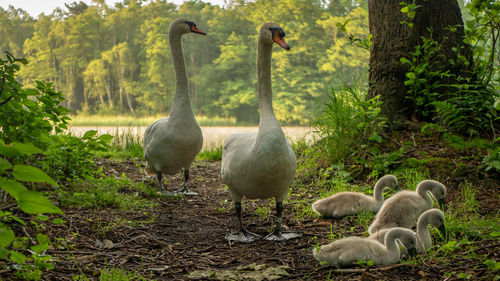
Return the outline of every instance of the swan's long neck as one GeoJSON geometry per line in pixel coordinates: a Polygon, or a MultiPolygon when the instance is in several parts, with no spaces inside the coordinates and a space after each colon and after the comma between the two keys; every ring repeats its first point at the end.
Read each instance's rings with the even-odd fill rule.
{"type": "Polygon", "coordinates": [[[171,29],[169,33],[169,41],[175,74],[176,82],[176,89],[170,114],[171,118],[178,115],[189,116],[194,116],[191,106],[189,95],[188,79],[184,56],[183,54],[181,38],[182,34],[174,30],[176,29],[171,29]]]}
{"type": "Polygon", "coordinates": [[[427,203],[428,204],[432,205],[433,200],[428,193],[430,191],[431,187],[430,185],[418,185],[417,188],[416,193],[418,193],[427,203]]]}
{"type": "Polygon", "coordinates": [[[423,249],[427,250],[430,246],[432,242],[432,240],[428,227],[428,223],[426,219],[419,219],[417,223],[417,236],[420,244],[421,243],[422,243],[423,249]]]}
{"type": "Polygon", "coordinates": [[[389,231],[386,235],[384,241],[386,249],[390,254],[399,257],[400,253],[399,247],[397,244],[396,239],[398,236],[398,231],[389,231]]]}
{"type": "Polygon", "coordinates": [[[259,37],[257,58],[258,88],[258,95],[259,103],[260,117],[259,130],[270,125],[279,125],[274,113],[272,103],[272,96],[271,73],[272,44],[265,44],[259,37]]]}
{"type": "Polygon", "coordinates": [[[376,182],[374,189],[374,193],[373,195],[375,200],[379,202],[383,202],[384,201],[383,194],[383,190],[385,187],[385,182],[379,181],[376,182]]]}

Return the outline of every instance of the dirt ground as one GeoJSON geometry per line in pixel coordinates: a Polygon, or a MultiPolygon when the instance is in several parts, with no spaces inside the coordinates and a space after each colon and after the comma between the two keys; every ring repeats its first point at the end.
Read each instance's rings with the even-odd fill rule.
{"type": "MultiPolygon", "coordinates": [[[[192,188],[199,196],[180,198],[165,197],[152,199],[158,201],[158,207],[151,211],[138,212],[111,210],[64,209],[65,225],[51,225],[49,231],[52,238],[63,237],[71,249],[52,249],[47,252],[56,258],[55,268],[43,274],[43,280],[73,280],[72,276],[83,273],[91,280],[98,280],[101,269],[114,267],[139,272],[142,276],[159,280],[205,280],[217,278],[221,280],[238,280],[246,276],[251,280],[324,280],[328,278],[338,280],[456,280],[456,273],[464,272],[474,280],[491,280],[492,276],[482,261],[489,259],[500,261],[500,245],[496,239],[467,242],[474,245],[476,255],[482,259],[472,259],[467,247],[457,249],[445,264],[436,259],[417,259],[417,263],[374,267],[367,270],[360,267],[348,269],[337,269],[318,265],[312,255],[312,248],[318,243],[327,243],[330,233],[352,235],[351,230],[360,236],[364,230],[351,218],[336,220],[314,218],[298,221],[293,218],[290,204],[285,207],[283,223],[284,227],[301,232],[304,237],[286,242],[258,241],[250,244],[230,243],[223,237],[236,229],[233,206],[220,178],[220,162],[202,161],[194,164],[191,170],[192,188]]],[[[247,201],[243,202],[243,222],[250,231],[263,235],[269,233],[275,214],[273,209],[270,217],[259,216],[255,211],[258,206],[268,206],[268,201],[247,201]]],[[[120,176],[122,172],[135,181],[145,180],[139,168],[142,163],[130,160],[117,163],[103,159],[104,171],[111,176],[120,176]]],[[[480,213],[492,215],[498,212],[500,197],[498,188],[494,191],[479,188],[480,213]]],[[[462,178],[456,177],[452,179],[443,179],[448,188],[447,204],[460,199],[460,191],[454,188],[462,178]]],[[[178,189],[182,182],[182,175],[168,176],[168,189],[178,189]]],[[[11,272],[5,271],[0,273],[4,280],[12,280],[11,272]]],[[[435,153],[441,153],[439,147],[434,147],[435,153]]],[[[147,180],[148,184],[155,185],[154,181],[147,180]]]]}

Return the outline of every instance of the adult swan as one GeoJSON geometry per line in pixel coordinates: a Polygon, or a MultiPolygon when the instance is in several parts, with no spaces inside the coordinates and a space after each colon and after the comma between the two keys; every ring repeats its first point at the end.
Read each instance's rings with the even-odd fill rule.
{"type": "Polygon", "coordinates": [[[188,190],[187,186],[187,182],[189,178],[189,169],[197,154],[201,149],[203,141],[202,131],[196,120],[191,107],[188,88],[188,80],[181,42],[181,36],[191,32],[205,35],[206,33],[197,28],[195,23],[185,18],[179,18],[172,22],[169,29],[169,40],[175,73],[176,81],[176,90],[171,109],[170,116],[158,120],[153,123],[146,129],[144,139],[144,155],[146,162],[145,172],[149,175],[156,175],[160,188],[160,192],[164,193],[162,181],[162,174],[168,174],[170,175],[178,173],[184,167],[184,183],[181,192],[186,195],[198,195],[188,190]]]}
{"type": "Polygon", "coordinates": [[[261,27],[258,39],[257,69],[258,77],[258,97],[260,113],[260,120],[258,133],[233,134],[228,137],[224,145],[222,159],[222,180],[229,187],[235,206],[235,210],[239,226],[239,231],[226,235],[226,239],[230,241],[251,242],[261,237],[244,229],[241,223],[241,201],[244,196],[250,199],[264,199],[274,197],[276,202],[277,218],[273,232],[263,239],[275,241],[282,241],[302,236],[298,233],[291,232],[285,233],[281,231],[281,220],[283,208],[282,202],[288,191],[289,187],[293,180],[297,168],[295,155],[282,130],[274,114],[272,103],[271,74],[271,61],[273,42],[289,51],[290,48],[284,39],[285,33],[281,27],[274,23],[266,23],[261,27]]]}

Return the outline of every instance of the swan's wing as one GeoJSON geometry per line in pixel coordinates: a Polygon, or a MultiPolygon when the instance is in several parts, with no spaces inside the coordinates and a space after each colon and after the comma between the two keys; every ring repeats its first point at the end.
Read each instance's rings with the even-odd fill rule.
{"type": "Polygon", "coordinates": [[[160,127],[161,127],[168,122],[169,118],[167,117],[163,118],[162,118],[154,122],[150,125],[147,128],[144,134],[144,151],[146,151],[146,148],[157,133],[160,127]]]}

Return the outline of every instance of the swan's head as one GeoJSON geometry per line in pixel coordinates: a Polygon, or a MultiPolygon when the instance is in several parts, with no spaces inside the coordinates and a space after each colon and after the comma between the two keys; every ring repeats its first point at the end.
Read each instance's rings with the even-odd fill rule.
{"type": "Polygon", "coordinates": [[[270,44],[276,43],[277,44],[281,47],[287,50],[290,50],[290,47],[286,42],[284,38],[285,36],[285,32],[278,24],[274,23],[267,23],[263,24],[260,30],[260,39],[263,43],[270,44]]]}
{"type": "Polygon", "coordinates": [[[392,190],[393,189],[397,190],[399,189],[398,182],[397,178],[393,175],[389,174],[382,177],[379,181],[382,185],[384,187],[388,188],[392,190]]]}
{"type": "Polygon", "coordinates": [[[445,217],[442,211],[438,209],[434,208],[423,212],[418,221],[423,220],[424,220],[425,225],[431,225],[437,228],[441,233],[444,238],[446,238],[445,217]]]}
{"type": "Polygon", "coordinates": [[[170,32],[174,31],[175,32],[180,34],[193,33],[197,33],[202,35],[206,35],[206,33],[201,30],[197,28],[196,23],[186,18],[178,18],[173,21],[170,26],[170,32]]]}
{"type": "Polygon", "coordinates": [[[385,237],[385,244],[387,247],[387,243],[391,243],[391,241],[399,240],[403,246],[407,249],[410,256],[413,256],[413,253],[416,254],[416,245],[418,240],[416,235],[412,230],[404,228],[399,227],[395,227],[390,229],[387,233],[385,237]]]}
{"type": "Polygon", "coordinates": [[[421,182],[418,185],[416,190],[423,189],[430,192],[434,198],[438,201],[439,205],[442,210],[445,210],[445,206],[446,188],[443,184],[437,181],[431,180],[425,180],[421,182]]]}

